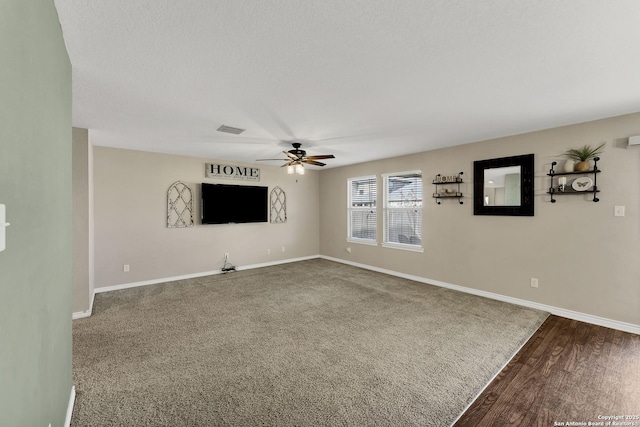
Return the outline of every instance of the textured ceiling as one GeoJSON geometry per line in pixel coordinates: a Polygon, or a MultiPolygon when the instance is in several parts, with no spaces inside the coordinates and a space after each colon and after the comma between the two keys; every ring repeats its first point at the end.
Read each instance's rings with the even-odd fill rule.
{"type": "Polygon", "coordinates": [[[90,129],[93,144],[240,161],[277,157],[292,139],[301,141],[308,154],[335,154],[327,168],[640,111],[640,0],[481,0],[306,0],[55,0],[73,69],[73,125],[90,129]],[[248,129],[240,136],[215,131],[221,124],[248,129]]]}

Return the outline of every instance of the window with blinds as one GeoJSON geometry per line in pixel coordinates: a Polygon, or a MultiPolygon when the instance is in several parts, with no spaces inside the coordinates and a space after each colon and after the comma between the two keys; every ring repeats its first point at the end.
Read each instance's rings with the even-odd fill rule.
{"type": "Polygon", "coordinates": [[[383,246],[396,247],[413,250],[422,250],[422,177],[421,170],[383,175],[384,183],[384,231],[383,246]]]}
{"type": "Polygon", "coordinates": [[[377,202],[377,183],[375,175],[367,177],[353,178],[348,180],[348,233],[347,240],[359,243],[372,244],[377,244],[377,237],[376,233],[377,223],[376,200],[377,202]]]}

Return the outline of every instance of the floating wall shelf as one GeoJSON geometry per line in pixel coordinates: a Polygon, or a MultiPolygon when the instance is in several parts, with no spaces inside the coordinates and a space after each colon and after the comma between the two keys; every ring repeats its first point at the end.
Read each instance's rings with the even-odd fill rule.
{"type": "Polygon", "coordinates": [[[436,191],[433,196],[439,206],[441,203],[441,199],[451,199],[456,198],[461,206],[463,203],[462,199],[463,195],[461,191],[460,186],[463,182],[462,178],[463,172],[460,172],[456,175],[452,175],[448,176],[440,174],[437,174],[432,184],[435,185],[436,191]]]}
{"type": "Polygon", "coordinates": [[[594,160],[594,169],[586,171],[562,172],[556,172],[554,168],[557,162],[552,162],[550,172],[547,174],[550,178],[550,186],[547,193],[551,195],[551,204],[556,202],[554,196],[561,195],[572,195],[579,194],[577,195],[593,194],[593,202],[599,202],[597,195],[600,191],[597,186],[597,174],[601,172],[597,166],[597,162],[601,159],[597,156],[594,160]],[[588,190],[578,191],[565,184],[564,192],[560,190],[560,184],[554,185],[554,177],[579,175],[584,176],[593,174],[593,184],[588,190]]]}

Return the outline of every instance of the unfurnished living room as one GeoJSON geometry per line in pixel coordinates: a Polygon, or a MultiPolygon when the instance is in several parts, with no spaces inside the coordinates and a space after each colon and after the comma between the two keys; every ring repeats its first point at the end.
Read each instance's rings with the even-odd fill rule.
{"type": "Polygon", "coordinates": [[[640,54],[640,1],[609,1],[281,0],[133,0],[1,0],[0,9],[0,426],[640,426],[640,54]]]}

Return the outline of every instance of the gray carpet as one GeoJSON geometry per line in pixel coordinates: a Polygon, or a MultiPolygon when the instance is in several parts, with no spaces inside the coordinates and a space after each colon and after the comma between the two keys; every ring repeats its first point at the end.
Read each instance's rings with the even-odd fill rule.
{"type": "Polygon", "coordinates": [[[547,317],[546,313],[415,282],[320,259],[111,292],[96,295],[93,316],[73,322],[73,374],[77,393],[72,420],[72,426],[381,426],[448,426],[547,317]]]}

